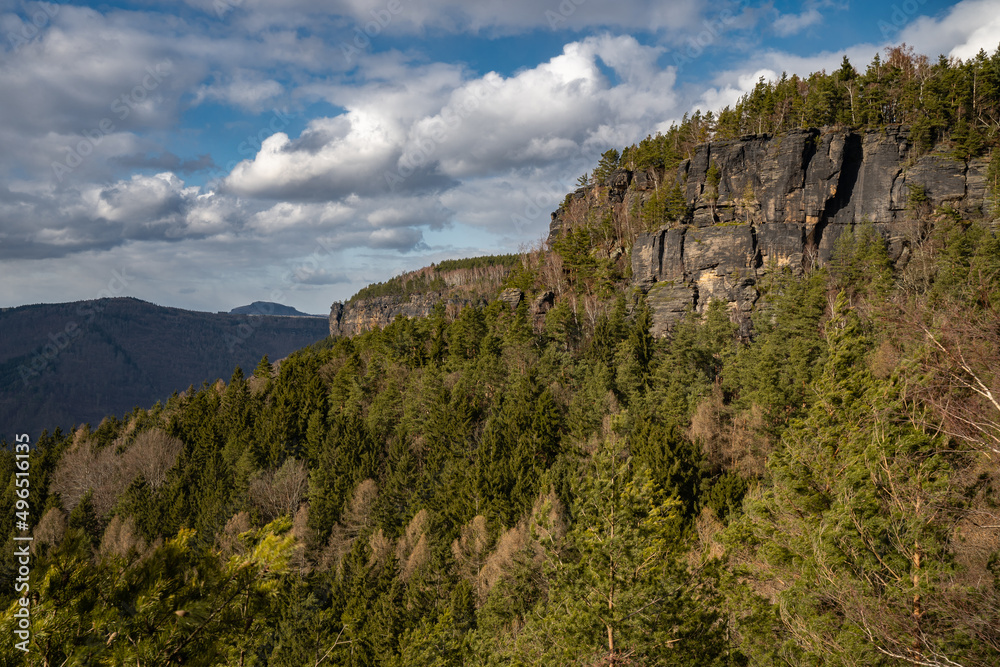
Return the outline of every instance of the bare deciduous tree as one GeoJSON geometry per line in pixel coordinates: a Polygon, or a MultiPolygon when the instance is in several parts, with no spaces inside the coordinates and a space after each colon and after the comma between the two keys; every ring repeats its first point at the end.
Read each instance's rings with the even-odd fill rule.
{"type": "Polygon", "coordinates": [[[405,581],[410,581],[415,573],[426,566],[430,561],[431,553],[427,533],[423,532],[420,536],[401,569],[400,576],[405,581]]]}
{"type": "Polygon", "coordinates": [[[88,491],[92,491],[95,511],[102,518],[108,515],[120,495],[140,475],[155,489],[165,482],[167,473],[174,465],[183,447],[183,442],[157,429],[139,433],[132,445],[126,446],[123,438],[105,447],[98,449],[93,442],[82,430],[78,431],[71,448],[62,456],[53,475],[52,490],[59,495],[65,510],[71,511],[88,491]]]}
{"type": "Polygon", "coordinates": [[[720,389],[716,385],[710,395],[699,403],[693,416],[689,433],[690,438],[700,446],[712,468],[716,470],[735,470],[746,476],[760,476],[764,470],[764,463],[771,448],[764,430],[763,414],[759,408],[754,407],[747,413],[741,413],[725,403],[720,389]]]}
{"type": "Polygon", "coordinates": [[[516,555],[528,546],[527,528],[521,523],[502,534],[494,550],[487,558],[479,573],[477,584],[477,594],[480,604],[484,603],[490,591],[501,578],[510,571],[515,561],[516,555]]]}
{"type": "Polygon", "coordinates": [[[33,532],[34,539],[31,544],[32,553],[38,554],[43,553],[49,548],[59,544],[66,530],[67,524],[64,512],[57,508],[51,508],[45,512],[33,532]]]}
{"type": "Polygon", "coordinates": [[[296,512],[293,521],[291,533],[295,540],[295,549],[290,561],[290,565],[301,573],[309,573],[312,564],[307,556],[308,550],[314,539],[312,529],[308,527],[309,503],[303,503],[296,512]]]}
{"type": "Polygon", "coordinates": [[[334,525],[327,543],[319,558],[319,566],[323,569],[339,569],[342,559],[350,550],[355,540],[367,529],[372,525],[372,512],[377,495],[377,487],[373,480],[367,478],[355,488],[347,502],[340,522],[334,525]]]}
{"type": "Polygon", "coordinates": [[[485,561],[486,553],[489,546],[488,532],[485,516],[477,515],[461,529],[460,537],[452,542],[451,550],[461,576],[474,585],[485,561]]]}
{"type": "Polygon", "coordinates": [[[429,522],[429,515],[426,509],[422,509],[413,517],[407,526],[403,536],[399,538],[396,548],[396,556],[399,563],[405,564],[422,536],[427,530],[429,522]]]}
{"type": "Polygon", "coordinates": [[[365,479],[355,488],[343,514],[342,523],[352,539],[371,526],[372,522],[372,514],[378,491],[375,482],[370,479],[365,479]]]}
{"type": "Polygon", "coordinates": [[[284,515],[294,515],[308,487],[308,472],[303,462],[291,458],[286,460],[278,470],[271,472],[263,472],[250,482],[250,497],[267,522],[284,515]]]}
{"type": "Polygon", "coordinates": [[[133,518],[129,517],[122,519],[120,515],[116,514],[109,523],[104,533],[99,549],[99,554],[103,556],[115,555],[127,559],[147,552],[147,546],[144,539],[136,534],[133,518]]]}
{"type": "Polygon", "coordinates": [[[372,535],[369,541],[369,546],[371,550],[371,558],[369,564],[371,567],[380,568],[384,566],[388,561],[393,551],[392,543],[390,539],[386,537],[382,529],[378,529],[372,535]]]}
{"type": "Polygon", "coordinates": [[[139,434],[132,445],[123,453],[128,465],[125,467],[143,476],[146,481],[152,488],[157,489],[165,483],[168,471],[173,467],[184,446],[182,441],[158,429],[152,429],[139,434]]]}
{"type": "Polygon", "coordinates": [[[248,512],[239,512],[229,519],[224,528],[217,536],[216,541],[216,545],[222,555],[227,557],[236,554],[241,554],[245,551],[243,542],[239,539],[239,535],[248,531],[252,528],[248,512]]]}

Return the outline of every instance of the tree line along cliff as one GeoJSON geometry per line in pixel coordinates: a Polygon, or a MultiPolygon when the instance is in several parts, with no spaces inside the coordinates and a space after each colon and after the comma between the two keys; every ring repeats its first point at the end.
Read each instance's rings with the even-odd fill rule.
{"type": "MultiPolygon", "coordinates": [[[[895,125],[863,132],[839,126],[791,130],[778,136],[762,135],[699,144],[670,171],[661,167],[627,168],[620,156],[606,165],[606,175],[573,191],[553,214],[545,247],[528,260],[533,277],[517,282],[514,262],[498,263],[475,279],[457,280],[455,274],[431,267],[393,280],[382,289],[361,293],[346,304],[334,303],[330,318],[331,335],[350,335],[389,324],[396,316],[425,317],[441,306],[452,315],[466,305],[485,302],[516,283],[529,292],[542,293],[549,289],[596,298],[630,286],[644,293],[652,311],[654,334],[663,335],[690,309],[702,314],[712,298],[730,303],[733,318],[747,329],[748,315],[760,298],[759,282],[770,272],[787,268],[797,274],[830,261],[841,235],[859,225],[868,224],[884,238],[891,262],[903,269],[913,250],[928,235],[932,214],[993,219],[998,208],[998,152],[991,150],[967,159],[958,158],[948,141],[927,152],[919,152],[908,126],[895,125]],[[559,267],[550,266],[556,254],[559,267]]],[[[485,268],[491,259],[479,258],[485,268]]]]}

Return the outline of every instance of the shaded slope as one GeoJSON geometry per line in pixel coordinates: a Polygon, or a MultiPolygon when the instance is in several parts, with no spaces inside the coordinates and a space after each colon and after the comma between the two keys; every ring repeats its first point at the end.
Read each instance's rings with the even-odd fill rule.
{"type": "Polygon", "coordinates": [[[236,365],[251,371],[264,354],[275,360],[327,336],[327,322],[324,318],[254,317],[230,314],[213,314],[161,307],[129,297],[85,302],[31,305],[0,311],[0,422],[8,439],[16,431],[37,435],[43,428],[68,427],[75,423],[98,422],[104,415],[125,413],[136,406],[147,407],[190,385],[230,377],[236,365]]]}

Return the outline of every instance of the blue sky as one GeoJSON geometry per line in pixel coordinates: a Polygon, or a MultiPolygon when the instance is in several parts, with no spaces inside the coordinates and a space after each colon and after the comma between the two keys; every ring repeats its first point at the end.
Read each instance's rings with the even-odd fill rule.
{"type": "Polygon", "coordinates": [[[161,304],[199,310],[224,310],[256,300],[276,301],[319,314],[366,284],[445,258],[511,252],[537,244],[546,233],[550,212],[605,149],[627,145],[697,109],[717,109],[738,99],[759,78],[837,68],[845,53],[860,70],[885,47],[905,41],[922,54],[964,58],[1000,45],[1000,0],[792,3],[743,1],[726,3],[572,0],[341,0],[188,0],[181,2],[44,3],[0,1],[0,307],[126,294],[161,304]]]}

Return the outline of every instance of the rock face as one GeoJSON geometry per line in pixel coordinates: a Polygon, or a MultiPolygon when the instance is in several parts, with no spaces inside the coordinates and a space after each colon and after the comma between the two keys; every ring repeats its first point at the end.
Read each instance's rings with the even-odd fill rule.
{"type": "Polygon", "coordinates": [[[329,320],[330,336],[353,336],[377,327],[382,328],[392,323],[398,315],[409,317],[426,317],[432,314],[437,304],[442,303],[448,316],[454,316],[466,305],[485,303],[480,300],[450,296],[441,292],[428,292],[406,296],[384,296],[357,300],[346,304],[338,302],[332,304],[329,320]]]}
{"type": "Polygon", "coordinates": [[[523,299],[524,298],[524,294],[522,290],[515,288],[508,288],[501,292],[498,298],[509,305],[511,309],[516,309],[523,299]]]}
{"type": "MultiPolygon", "coordinates": [[[[830,260],[837,238],[852,225],[869,220],[887,240],[892,260],[905,261],[914,230],[912,209],[916,201],[931,206],[948,205],[969,216],[981,215],[988,195],[985,180],[988,160],[956,161],[944,150],[917,157],[912,154],[908,129],[894,125],[880,132],[861,133],[835,128],[800,130],[773,137],[766,135],[700,145],[690,160],[682,161],[675,179],[682,187],[690,212],[682,224],[638,236],[632,248],[633,281],[646,292],[654,314],[654,332],[661,335],[690,307],[701,313],[711,299],[728,300],[738,319],[752,309],[757,298],[756,282],[766,271],[789,266],[795,273],[830,260]],[[715,194],[707,183],[707,172],[713,162],[721,175],[715,194]]],[[[599,187],[606,188],[608,205],[634,208],[644,203],[648,191],[668,180],[668,175],[618,170],[599,187]]],[[[563,229],[561,210],[553,214],[551,239],[563,229]]]]}
{"type": "MultiPolygon", "coordinates": [[[[701,312],[711,299],[721,299],[733,304],[739,313],[749,313],[758,297],[756,286],[758,276],[764,269],[761,264],[762,253],[754,226],[747,224],[700,227],[693,226],[662,230],[654,234],[640,235],[632,249],[633,276],[637,285],[647,292],[647,299],[653,313],[653,335],[665,335],[672,325],[690,308],[701,312]]],[[[773,257],[794,257],[795,247],[801,257],[801,227],[789,225],[786,229],[769,229],[769,254],[773,257]],[[782,232],[791,232],[791,239],[787,236],[782,232]]]]}

